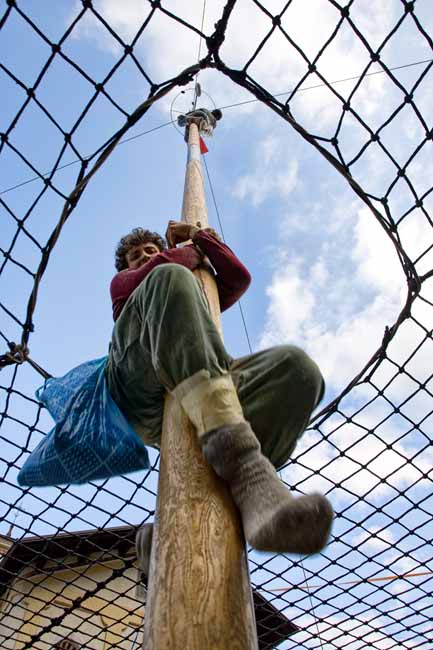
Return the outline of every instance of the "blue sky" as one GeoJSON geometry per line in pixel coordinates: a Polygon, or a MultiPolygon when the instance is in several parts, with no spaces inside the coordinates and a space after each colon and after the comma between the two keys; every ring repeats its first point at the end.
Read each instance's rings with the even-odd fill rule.
{"type": "MultiPolygon", "coordinates": [[[[324,404],[334,398],[380,345],[385,327],[394,323],[406,299],[406,281],[393,245],[349,185],[320,154],[268,108],[256,102],[226,109],[208,148],[207,162],[226,239],[252,273],[253,284],[241,302],[253,350],[288,341],[302,346],[319,362],[328,383],[324,404]]],[[[371,383],[358,386],[342,403],[339,411],[318,430],[306,433],[297,450],[297,462],[283,471],[283,478],[303,491],[328,490],[336,510],[365,523],[351,531],[347,518],[338,518],[334,532],[342,538],[330,546],[325,557],[305,560],[306,572],[321,569],[324,580],[344,579],[354,566],[361,576],[433,567],[424,539],[431,538],[431,520],[425,528],[422,510],[405,515],[405,497],[386,505],[400,491],[414,501],[425,499],[431,491],[432,452],[425,444],[431,422],[430,341],[424,342],[432,322],[432,280],[426,283],[412,313],[425,329],[412,320],[403,325],[371,383]],[[359,549],[331,569],[327,558],[341,558],[348,543],[359,549]],[[388,519],[388,512],[422,532],[407,538],[401,523],[388,519]],[[401,374],[394,371],[422,343],[401,374]],[[394,414],[390,401],[401,408],[394,414]],[[360,551],[366,559],[360,570],[360,551]],[[425,389],[411,396],[426,381],[425,389]]],[[[114,273],[113,254],[118,239],[138,224],[164,233],[167,221],[180,215],[186,152],[182,136],[170,125],[119,145],[87,187],[53,251],[41,285],[29,344],[32,358],[56,376],[83,361],[106,354],[112,326],[109,284],[114,273]]],[[[145,488],[155,489],[155,472],[141,488],[142,475],[112,480],[100,492],[92,486],[72,487],[64,495],[56,488],[30,491],[21,504],[27,514],[17,516],[15,534],[55,532],[59,527],[78,529],[107,524],[136,523],[143,519],[142,503],[150,512],[155,505],[145,488]],[[56,503],[46,512],[46,501],[56,503]]],[[[155,82],[173,77],[197,59],[198,37],[158,12],[135,48],[137,58],[155,82]]],[[[58,56],[36,90],[38,101],[68,131],[95,91],[90,83],[58,56]]],[[[406,162],[424,137],[423,126],[408,104],[381,133],[381,140],[407,173],[419,196],[431,186],[432,166],[428,142],[408,166],[406,162]]],[[[0,33],[2,63],[28,87],[33,85],[51,50],[14,9],[0,33]]],[[[40,179],[8,192],[4,191],[35,176],[32,170],[7,146],[0,157],[2,249],[9,249],[17,227],[9,211],[23,219],[44,186],[40,179]]],[[[33,448],[42,435],[35,430],[27,441],[27,428],[15,420],[34,425],[37,406],[20,395],[32,396],[41,380],[29,366],[21,367],[10,396],[2,389],[0,400],[10,400],[1,435],[6,460],[20,456],[15,444],[33,448]]],[[[41,173],[50,171],[63,144],[62,135],[35,103],[31,101],[10,136],[10,141],[41,173]]],[[[117,42],[88,13],[61,49],[99,82],[122,55],[117,42]]],[[[307,6],[294,0],[282,24],[311,60],[332,32],[340,15],[328,1],[314,0],[307,6]]],[[[273,94],[293,89],[305,71],[305,63],[282,36],[275,32],[249,72],[273,94]]],[[[320,137],[333,138],[342,104],[326,87],[308,89],[321,81],[311,74],[289,105],[300,125],[320,137]]],[[[250,0],[237,3],[220,56],[230,67],[242,67],[270,26],[263,14],[250,0]]],[[[353,108],[374,131],[385,121],[402,102],[403,92],[382,73],[366,77],[350,102],[353,108]]],[[[330,82],[358,76],[371,61],[366,49],[346,23],[319,61],[318,70],[330,82]]],[[[73,190],[79,165],[73,165],[55,174],[53,185],[31,211],[25,225],[43,246],[59,217],[65,197],[73,190]]],[[[124,124],[124,116],[101,96],[74,133],[73,143],[83,157],[91,154],[124,124]]],[[[376,48],[403,15],[403,5],[395,0],[376,3],[354,0],[350,17],[376,48]]],[[[431,59],[431,48],[409,17],[384,47],[381,58],[389,68],[431,59]]],[[[414,209],[399,225],[399,237],[421,275],[432,269],[432,250],[420,257],[433,244],[432,227],[422,209],[414,209]]],[[[381,199],[397,172],[378,144],[371,143],[350,171],[366,191],[381,199]]],[[[56,42],[77,14],[80,3],[26,0],[17,4],[56,42]]],[[[132,39],[149,8],[138,1],[97,0],[93,4],[127,43],[132,39]]],[[[131,113],[148,95],[148,84],[130,61],[120,66],[106,90],[125,111],[131,113]]],[[[29,273],[9,261],[0,276],[1,302],[22,321],[33,280],[29,273]]],[[[221,107],[253,98],[221,74],[213,70],[201,72],[199,81],[216,105],[221,107]]],[[[154,107],[126,136],[134,136],[170,121],[172,111],[187,109],[192,92],[182,95],[179,88],[154,107]]],[[[4,71],[0,71],[0,118],[5,131],[25,99],[25,93],[4,71]]],[[[237,306],[222,317],[227,350],[234,356],[248,354],[248,343],[237,306]]],[[[370,139],[366,129],[348,113],[337,137],[347,161],[370,139]]],[[[253,581],[280,589],[285,581],[273,579],[271,567],[290,569],[289,583],[304,582],[301,569],[280,556],[253,573],[253,581]]],[[[12,258],[35,272],[41,252],[22,232],[13,247],[12,258]]],[[[389,195],[389,205],[396,222],[414,204],[414,197],[402,178],[389,195]]],[[[13,517],[5,503],[17,501],[21,493],[15,484],[16,466],[5,474],[2,533],[7,530],[13,517]]],[[[433,74],[428,71],[414,93],[415,102],[429,124],[433,88],[433,74]]],[[[169,9],[200,28],[203,3],[174,1],[169,9]]],[[[427,67],[426,63],[394,71],[397,81],[410,90],[427,67]]],[[[2,310],[0,329],[9,340],[19,341],[22,328],[2,310]]],[[[416,0],[416,14],[426,31],[432,32],[432,8],[428,0],[416,0]]],[[[216,1],[207,6],[203,32],[210,34],[224,4],[216,1]]],[[[334,87],[346,100],[358,80],[334,83],[334,87]]],[[[7,368],[0,375],[1,387],[9,386],[15,369],[7,368]]],[[[44,411],[36,427],[45,432],[52,424],[44,411]]],[[[220,228],[208,193],[209,223],[220,228]]],[[[62,157],[61,165],[77,159],[70,147],[62,157]]],[[[272,14],[282,10],[283,2],[266,3],[272,14]]],[[[335,624],[340,630],[349,625],[335,612],[335,624]]],[[[375,637],[375,648],[388,648],[386,639],[375,637]]],[[[398,595],[401,582],[385,588],[398,595]]],[[[300,624],[307,626],[312,621],[302,613],[300,624]]],[[[432,197],[425,197],[424,206],[428,212],[432,197]]],[[[276,602],[286,608],[286,595],[276,602]]],[[[369,72],[382,71],[376,62],[369,72]]],[[[322,628],[324,640],[332,633],[322,628]]],[[[296,603],[287,610],[294,616],[296,603]]]]}

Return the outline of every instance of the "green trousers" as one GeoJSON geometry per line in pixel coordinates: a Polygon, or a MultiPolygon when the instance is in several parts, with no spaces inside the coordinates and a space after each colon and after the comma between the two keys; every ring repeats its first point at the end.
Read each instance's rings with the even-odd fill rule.
{"type": "Polygon", "coordinates": [[[300,348],[288,345],[278,346],[236,359],[229,356],[210,316],[204,296],[194,275],[185,267],[175,264],[165,264],[155,268],[131,295],[114,327],[106,373],[111,394],[144,443],[158,448],[160,443],[165,392],[173,390],[177,385],[200,370],[207,369],[213,378],[227,372],[232,375],[245,417],[250,423],[261,444],[263,452],[277,468],[287,461],[306,427],[312,412],[323,396],[325,383],[317,366],[300,348]]]}

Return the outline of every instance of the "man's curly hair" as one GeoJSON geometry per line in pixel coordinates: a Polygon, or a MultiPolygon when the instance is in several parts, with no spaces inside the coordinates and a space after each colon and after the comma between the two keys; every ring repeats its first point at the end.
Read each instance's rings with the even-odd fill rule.
{"type": "Polygon", "coordinates": [[[131,248],[140,244],[144,244],[149,242],[153,243],[162,251],[167,248],[165,240],[157,233],[139,227],[133,229],[130,233],[122,237],[116,248],[115,255],[115,265],[117,272],[129,268],[126,260],[126,255],[131,248]]]}

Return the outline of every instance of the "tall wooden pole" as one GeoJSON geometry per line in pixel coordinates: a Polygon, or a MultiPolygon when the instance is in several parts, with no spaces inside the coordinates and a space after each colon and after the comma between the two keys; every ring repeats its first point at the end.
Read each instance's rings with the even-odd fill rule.
{"type": "MultiPolygon", "coordinates": [[[[219,479],[204,459],[197,441],[195,429],[172,397],[167,396],[162,437],[157,508],[151,558],[148,595],[145,613],[143,649],[148,650],[257,650],[257,642],[255,621],[245,546],[237,512],[225,483],[219,479]]],[[[189,126],[188,155],[182,213],[182,220],[195,225],[208,226],[199,143],[199,132],[195,122],[189,126]]],[[[199,270],[214,319],[219,323],[219,308],[217,290],[212,276],[205,270],[199,270]]]]}

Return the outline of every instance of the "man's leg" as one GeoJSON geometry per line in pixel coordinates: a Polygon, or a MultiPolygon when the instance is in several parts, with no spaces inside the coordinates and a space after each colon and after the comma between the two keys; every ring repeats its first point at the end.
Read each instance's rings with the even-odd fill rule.
{"type": "Polygon", "coordinates": [[[249,421],[261,445],[262,452],[278,469],[286,462],[292,454],[298,441],[307,426],[313,411],[322,399],[324,392],[324,381],[319,369],[306,353],[297,347],[289,345],[281,345],[234,360],[230,369],[244,413],[245,419],[249,421]]]}
{"type": "Polygon", "coordinates": [[[114,328],[107,370],[107,379],[111,394],[145,444],[159,447],[161,433],[165,392],[173,390],[177,385],[204,369],[211,378],[221,376],[227,373],[231,360],[211,319],[197,281],[189,270],[177,264],[164,264],[153,270],[133,293],[126,304],[114,328]]]}
{"type": "MultiPolygon", "coordinates": [[[[228,482],[235,502],[240,511],[247,540],[255,549],[281,552],[310,553],[319,551],[327,541],[332,519],[332,510],[327,500],[319,495],[294,499],[278,477],[273,466],[260,452],[260,444],[244,416],[232,379],[228,371],[231,360],[209,315],[202,295],[194,276],[186,269],[177,265],[161,265],[148,276],[130,298],[121,315],[115,329],[108,373],[110,389],[110,374],[115,367],[114,397],[127,416],[134,419],[137,413],[145,416],[148,410],[149,387],[145,382],[151,369],[153,379],[150,388],[156,392],[170,390],[195,426],[204,455],[219,476],[228,482]]],[[[158,407],[162,412],[162,399],[158,407]]]]}
{"type": "MultiPolygon", "coordinates": [[[[285,345],[258,352],[234,361],[231,370],[246,420],[250,422],[261,447],[262,454],[276,467],[280,467],[287,461],[308,424],[312,412],[322,398],[324,391],[324,381],[316,364],[300,349],[294,346],[285,345]]],[[[249,479],[249,486],[245,489],[250,492],[252,483],[263,484],[265,489],[255,491],[253,509],[273,513],[260,527],[254,519],[249,522],[252,545],[259,550],[269,550],[285,552],[314,553],[322,549],[330,533],[333,515],[329,502],[319,494],[301,497],[289,504],[281,482],[271,491],[266,487],[270,484],[268,476],[276,476],[270,462],[262,463],[260,472],[254,471],[249,479]]],[[[235,482],[241,487],[245,481],[242,467],[235,482]]]]}
{"type": "MultiPolygon", "coordinates": [[[[326,498],[317,494],[294,499],[285,485],[279,478],[273,465],[261,452],[260,445],[254,431],[246,420],[231,375],[224,372],[219,375],[209,373],[204,364],[201,369],[177,384],[172,393],[195,426],[204,456],[219,476],[228,482],[234,501],[240,511],[246,540],[257,550],[306,554],[318,552],[326,545],[329,536],[333,517],[332,507],[326,498]]],[[[317,375],[312,378],[305,365],[298,363],[299,372],[293,374],[294,383],[301,382],[300,392],[305,393],[307,408],[303,410],[302,420],[298,425],[298,434],[305,428],[309,414],[316,403],[323,388],[323,380],[315,364],[311,363],[317,375]]],[[[268,429],[273,427],[273,416],[263,400],[262,407],[266,410],[268,429]]],[[[292,428],[294,419],[292,414],[288,427],[292,428]]],[[[297,350],[298,362],[303,353],[297,350]]]]}

